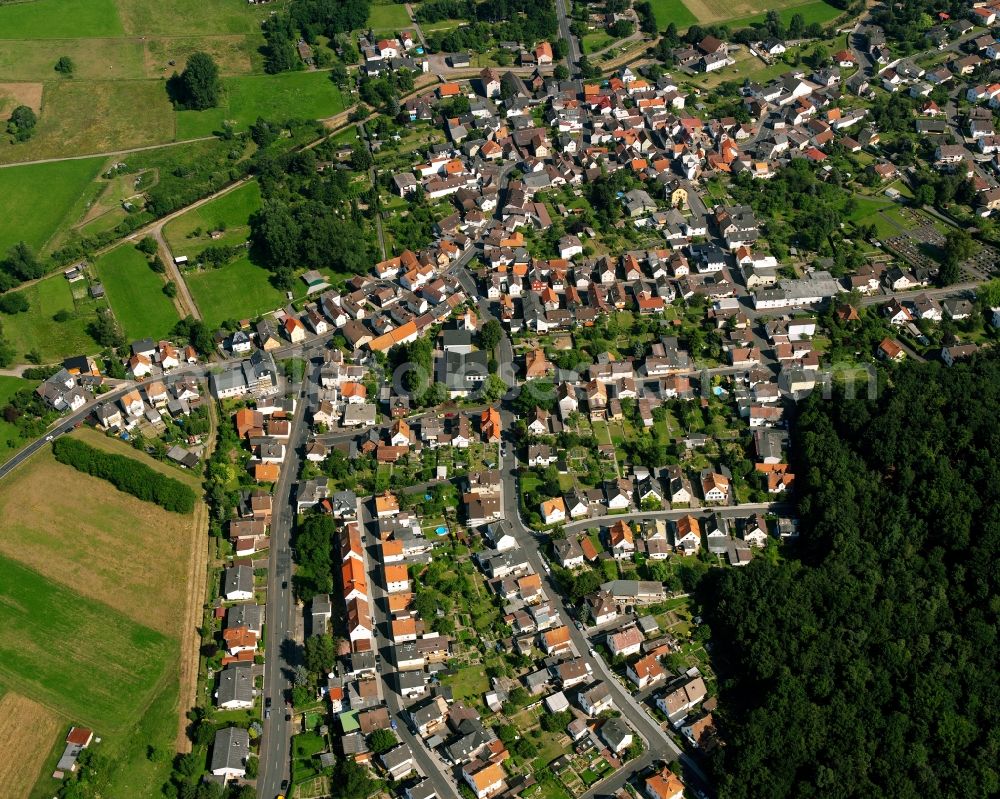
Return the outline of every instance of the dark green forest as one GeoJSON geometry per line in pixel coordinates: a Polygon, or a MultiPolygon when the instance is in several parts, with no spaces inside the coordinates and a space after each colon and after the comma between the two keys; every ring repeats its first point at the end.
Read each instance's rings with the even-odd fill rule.
{"type": "Polygon", "coordinates": [[[888,387],[877,400],[823,400],[815,394],[803,405],[797,425],[795,464],[802,528],[797,554],[780,563],[757,557],[746,569],[712,570],[698,587],[720,677],[719,731],[725,743],[713,756],[722,799],[785,797],[988,797],[1000,792],[1000,680],[998,676],[998,549],[1000,545],[1000,357],[993,353],[949,370],[937,364],[909,364],[892,373],[888,387]]]}

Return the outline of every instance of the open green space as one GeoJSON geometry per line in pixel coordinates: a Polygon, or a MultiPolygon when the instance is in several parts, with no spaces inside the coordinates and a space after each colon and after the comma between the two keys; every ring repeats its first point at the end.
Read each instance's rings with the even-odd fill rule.
{"type": "Polygon", "coordinates": [[[145,39],[145,77],[169,77],[173,71],[185,66],[191,54],[198,51],[208,53],[217,62],[221,75],[234,75],[263,71],[263,57],[261,50],[265,42],[262,33],[248,34],[227,34],[151,37],[145,39]]]}
{"type": "Polygon", "coordinates": [[[151,270],[145,256],[132,246],[121,246],[111,251],[96,261],[95,266],[115,315],[127,337],[134,339],[146,337],[160,338],[167,336],[179,319],[173,303],[163,292],[164,283],[160,276],[151,270]]]}
{"type": "MultiPolygon", "coordinates": [[[[28,2],[15,2],[0,4],[0,37],[12,39],[75,38],[114,37],[125,33],[114,0],[32,0],[28,2]]],[[[164,13],[160,5],[162,16],[168,17],[173,15],[164,13]]]]}
{"type": "Polygon", "coordinates": [[[680,29],[684,29],[698,22],[697,17],[688,8],[682,0],[650,0],[658,29],[662,31],[672,22],[680,29]]]}
{"type": "Polygon", "coordinates": [[[247,241],[249,229],[249,217],[260,207],[261,201],[259,183],[253,181],[178,217],[165,226],[164,234],[174,255],[195,256],[210,245],[233,245],[247,241]],[[222,231],[222,236],[213,240],[210,234],[214,231],[222,231]]]}
{"type": "Polygon", "coordinates": [[[204,51],[215,59],[223,75],[245,74],[258,68],[263,59],[257,51],[264,41],[261,34],[220,34],[216,35],[130,38],[35,40],[0,39],[0,81],[50,81],[59,83],[71,80],[137,80],[145,78],[167,78],[176,70],[182,70],[191,52],[204,51]],[[61,56],[69,56],[75,65],[72,77],[61,77],[54,72],[55,60],[61,56]]]}
{"type": "Polygon", "coordinates": [[[616,40],[604,30],[589,33],[582,38],[582,46],[584,53],[591,54],[604,49],[613,43],[616,40]]]}
{"type": "Polygon", "coordinates": [[[443,19],[432,23],[420,24],[421,31],[425,34],[447,31],[453,30],[464,25],[468,24],[465,20],[457,19],[443,19]]]}
{"type": "MultiPolygon", "coordinates": [[[[844,12],[821,0],[812,0],[813,1],[795,5],[786,5],[780,2],[775,5],[779,18],[783,24],[787,25],[795,14],[802,15],[805,26],[815,22],[823,24],[831,21],[844,12]]],[[[734,30],[765,21],[767,9],[750,16],[725,21],[734,30]]]]}
{"type": "Polygon", "coordinates": [[[452,688],[454,699],[459,700],[473,700],[478,703],[482,701],[484,695],[489,689],[489,682],[481,666],[473,665],[458,669],[454,675],[450,675],[444,678],[443,682],[452,688]]]}
{"type": "Polygon", "coordinates": [[[69,56],[74,62],[73,79],[100,80],[144,77],[143,62],[143,43],[137,40],[115,39],[90,39],[80,38],[55,41],[13,40],[0,40],[0,79],[7,81],[42,81],[61,80],[54,70],[55,61],[62,56],[69,56]]]}
{"type": "MultiPolygon", "coordinates": [[[[10,340],[17,353],[17,362],[24,362],[24,354],[35,350],[41,357],[43,363],[52,363],[72,355],[97,352],[100,348],[87,331],[88,326],[96,317],[97,302],[82,298],[74,301],[73,289],[61,274],[56,274],[20,290],[29,302],[29,312],[3,317],[2,322],[5,337],[10,340]],[[61,311],[67,311],[70,315],[66,321],[57,321],[53,316],[61,311]]],[[[83,282],[75,284],[80,294],[86,294],[83,282]]]]}
{"type": "Polygon", "coordinates": [[[259,30],[261,20],[269,16],[276,7],[284,4],[282,0],[278,2],[255,4],[230,0],[171,0],[167,6],[159,0],[118,0],[121,24],[128,35],[162,36],[255,33],[259,30]]]}
{"type": "Polygon", "coordinates": [[[94,158],[79,160],[21,166],[0,169],[0,253],[5,253],[8,248],[22,239],[39,251],[65,221],[70,210],[99,172],[104,159],[94,158]]]}
{"type": "Polygon", "coordinates": [[[72,81],[46,82],[37,128],[31,139],[26,142],[0,145],[0,163],[116,151],[168,142],[174,139],[174,111],[168,99],[163,82],[158,80],[94,81],[72,81]]]}
{"type": "Polygon", "coordinates": [[[395,3],[387,3],[383,4],[372,4],[368,19],[368,25],[375,34],[380,33],[393,34],[411,27],[412,23],[404,5],[395,3]]]}
{"type": "Polygon", "coordinates": [[[242,258],[218,269],[210,269],[186,274],[185,278],[190,291],[207,324],[216,325],[227,319],[251,318],[280,307],[285,296],[271,285],[269,271],[251,263],[248,258],[242,258]]]}
{"type": "Polygon", "coordinates": [[[0,680],[6,687],[57,709],[79,722],[107,732],[123,730],[136,721],[176,653],[175,643],[159,632],[142,626],[103,604],[88,599],[1,555],[0,568],[5,577],[0,584],[0,626],[5,630],[0,640],[0,680]]]}
{"type": "Polygon", "coordinates": [[[333,116],[343,110],[344,104],[339,90],[329,78],[329,73],[322,71],[305,71],[268,75],[224,78],[225,95],[221,106],[203,111],[177,111],[177,137],[181,139],[209,136],[222,129],[223,123],[229,121],[238,129],[245,129],[259,117],[281,121],[293,118],[304,119],[319,119],[333,116]]]}

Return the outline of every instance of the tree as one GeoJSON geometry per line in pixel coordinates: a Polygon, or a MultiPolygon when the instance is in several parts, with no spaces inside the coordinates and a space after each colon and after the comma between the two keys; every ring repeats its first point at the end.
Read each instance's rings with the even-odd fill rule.
{"type": "Polygon", "coordinates": [[[982,307],[986,309],[1000,307],[1000,279],[996,278],[981,285],[977,290],[977,299],[982,307]]]}
{"type": "Polygon", "coordinates": [[[150,235],[146,235],[135,245],[138,250],[148,256],[150,256],[156,253],[158,249],[156,238],[150,235]]]}
{"type": "Polygon", "coordinates": [[[337,786],[337,796],[341,799],[366,799],[375,792],[379,784],[372,778],[371,771],[351,758],[339,758],[335,767],[332,777],[333,784],[337,786]]]}
{"type": "Polygon", "coordinates": [[[968,232],[958,228],[949,230],[946,236],[942,254],[942,262],[937,281],[942,285],[950,285],[958,281],[961,275],[959,264],[974,255],[975,249],[975,244],[968,232]]]}
{"type": "Polygon", "coordinates": [[[555,79],[559,81],[564,81],[569,79],[570,75],[568,67],[563,64],[557,64],[553,73],[555,79]]]}
{"type": "Polygon", "coordinates": [[[377,729],[369,737],[369,747],[375,754],[380,754],[389,750],[396,746],[398,741],[394,733],[389,729],[377,729]]]}
{"type": "Polygon", "coordinates": [[[56,63],[55,70],[65,78],[73,77],[73,70],[77,68],[72,59],[67,55],[59,56],[59,60],[56,63]]]}
{"type": "Polygon", "coordinates": [[[542,729],[548,732],[562,732],[573,719],[572,713],[568,710],[545,714],[541,718],[540,723],[542,729]]]}
{"type": "Polygon", "coordinates": [[[481,386],[480,393],[480,398],[484,403],[493,404],[501,400],[507,393],[509,388],[502,378],[495,374],[490,374],[481,386]]]}
{"type": "Polygon", "coordinates": [[[177,284],[173,281],[168,281],[163,287],[163,292],[167,297],[172,298],[176,297],[178,291],[177,284]]]}
{"type": "Polygon", "coordinates": [[[96,319],[88,325],[88,331],[92,338],[103,347],[117,348],[122,346],[125,342],[125,338],[111,310],[107,308],[99,308],[96,319]]]}
{"type": "Polygon", "coordinates": [[[218,66],[213,58],[207,53],[197,51],[190,56],[186,66],[180,76],[179,85],[182,95],[182,102],[186,108],[194,110],[203,110],[217,106],[220,100],[222,89],[218,66]]]}
{"type": "Polygon", "coordinates": [[[358,140],[353,143],[351,155],[351,165],[353,169],[359,172],[366,172],[373,166],[373,159],[368,147],[364,142],[358,140]]]}
{"type": "Polygon", "coordinates": [[[29,303],[24,294],[20,292],[8,292],[0,297],[0,312],[11,315],[29,311],[29,303]]]}
{"type": "Polygon", "coordinates": [[[305,651],[305,665],[310,672],[317,675],[326,673],[334,664],[336,657],[336,648],[334,639],[330,634],[311,636],[306,640],[305,651]]]}
{"type": "Polygon", "coordinates": [[[481,348],[491,353],[497,346],[503,336],[503,331],[499,322],[495,319],[490,319],[484,324],[479,332],[479,341],[481,348]]]}
{"type": "Polygon", "coordinates": [[[817,44],[812,51],[809,59],[810,65],[817,69],[823,66],[829,58],[829,53],[826,47],[821,44],[817,44]]]}
{"type": "Polygon", "coordinates": [[[314,699],[314,695],[308,686],[301,685],[295,685],[292,690],[292,701],[294,706],[298,707],[302,707],[311,703],[314,699]]]}
{"type": "Polygon", "coordinates": [[[258,116],[255,122],[251,124],[249,132],[252,140],[259,148],[265,149],[278,139],[280,132],[280,128],[264,119],[263,117],[258,116]]]}
{"type": "Polygon", "coordinates": [[[9,133],[18,141],[25,141],[30,138],[37,123],[37,117],[34,111],[28,106],[18,105],[13,111],[9,119],[7,128],[9,133]]]}

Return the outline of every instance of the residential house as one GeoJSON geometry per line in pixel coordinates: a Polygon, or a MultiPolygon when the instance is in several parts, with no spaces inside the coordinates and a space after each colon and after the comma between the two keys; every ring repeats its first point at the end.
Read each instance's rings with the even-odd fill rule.
{"type": "Polygon", "coordinates": [[[216,732],[212,749],[212,754],[209,769],[214,776],[219,777],[225,782],[231,779],[243,778],[246,774],[246,765],[250,752],[250,739],[248,730],[240,727],[224,727],[216,732]]]}

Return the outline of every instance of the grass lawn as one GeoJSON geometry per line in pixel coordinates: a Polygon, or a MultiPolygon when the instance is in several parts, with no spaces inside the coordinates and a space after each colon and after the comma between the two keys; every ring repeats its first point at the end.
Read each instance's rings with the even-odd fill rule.
{"type": "MultiPolygon", "coordinates": [[[[171,0],[168,10],[160,0],[117,0],[121,22],[125,32],[130,35],[177,36],[187,35],[198,36],[209,34],[256,34],[259,30],[261,20],[269,16],[276,7],[284,3],[249,4],[224,0],[171,0]]],[[[82,4],[90,0],[73,0],[82,4]]],[[[99,0],[103,3],[114,0],[99,0]]]]}
{"type": "Polygon", "coordinates": [[[158,80],[96,81],[71,80],[46,82],[36,133],[28,142],[0,145],[0,162],[8,162],[106,152],[169,142],[174,139],[175,124],[174,111],[167,97],[163,82],[158,80]]]}
{"type": "Polygon", "coordinates": [[[261,71],[264,59],[258,50],[264,45],[263,34],[222,34],[218,35],[153,37],[145,39],[143,73],[145,77],[168,78],[175,69],[182,69],[193,52],[199,51],[208,53],[218,63],[221,75],[238,75],[261,71]]]}
{"type": "Polygon", "coordinates": [[[413,26],[411,21],[404,5],[395,3],[375,4],[371,5],[367,23],[374,33],[395,33],[413,26]]]}
{"type": "Polygon", "coordinates": [[[489,682],[484,672],[484,667],[478,663],[458,669],[455,675],[447,676],[442,682],[452,687],[454,699],[459,700],[470,700],[481,701],[484,695],[489,689],[489,682]]]}
{"type": "MultiPolygon", "coordinates": [[[[170,759],[150,760],[146,747],[172,752],[177,732],[178,693],[176,636],[183,632],[189,556],[200,517],[170,513],[123,493],[104,481],[56,462],[48,449],[36,454],[0,485],[0,515],[5,519],[0,536],[0,566],[5,576],[0,591],[0,624],[6,632],[0,644],[0,684],[43,704],[58,714],[60,735],[72,723],[92,724],[104,739],[100,752],[115,762],[107,796],[156,797],[170,770],[170,759]],[[90,499],[82,505],[77,500],[81,495],[90,499]],[[18,650],[9,658],[7,648],[18,650]]],[[[83,429],[73,434],[100,448],[124,454],[197,488],[198,478],[155,460],[93,430],[83,429]]],[[[40,751],[45,761],[30,799],[50,799],[56,787],[49,775],[64,747],[56,735],[40,751]]],[[[13,387],[4,378],[0,392],[13,387]]]]}
{"type": "Polygon", "coordinates": [[[269,280],[270,272],[251,263],[248,258],[243,258],[221,268],[188,273],[185,277],[189,288],[206,322],[210,325],[216,325],[227,319],[251,318],[280,307],[284,300],[284,295],[272,286],[269,280]]]}
{"type": "Polygon", "coordinates": [[[298,758],[308,758],[323,751],[327,748],[327,743],[323,737],[316,733],[312,732],[306,732],[293,736],[291,743],[293,755],[298,758]]]}
{"type": "Polygon", "coordinates": [[[672,21],[680,29],[684,29],[698,22],[698,18],[694,14],[682,0],[650,0],[657,25],[658,30],[664,30],[672,21]]]}
{"type": "Polygon", "coordinates": [[[465,20],[457,19],[443,19],[432,23],[422,24],[420,27],[425,35],[430,33],[454,30],[459,27],[468,24],[465,20]]]}
{"type": "Polygon", "coordinates": [[[583,51],[587,54],[591,54],[602,50],[612,44],[616,40],[604,31],[595,31],[584,36],[582,40],[583,51]]]}
{"type": "MultiPolygon", "coordinates": [[[[821,0],[813,0],[803,3],[799,3],[794,0],[780,0],[770,6],[778,11],[779,18],[783,24],[787,25],[795,14],[802,14],[805,26],[815,22],[824,24],[838,17],[843,11],[821,0]]],[[[764,4],[752,2],[748,3],[738,3],[733,6],[734,13],[743,13],[739,10],[749,4],[761,9],[758,13],[733,19],[733,12],[723,18],[733,31],[765,20],[767,9],[764,4]]]]}
{"type": "Polygon", "coordinates": [[[210,245],[235,245],[246,241],[249,233],[249,216],[261,206],[260,188],[258,182],[250,182],[204,205],[190,211],[170,222],[163,230],[173,254],[193,257],[210,245]],[[213,240],[209,234],[214,230],[225,230],[221,239],[213,240]],[[194,236],[194,231],[201,229],[201,233],[194,236]]]}
{"type": "Polygon", "coordinates": [[[130,38],[66,39],[42,44],[36,40],[0,38],[0,81],[47,81],[62,83],[71,80],[137,80],[145,78],[168,78],[174,71],[183,69],[190,54],[196,51],[206,52],[215,59],[223,75],[247,74],[263,62],[257,50],[265,42],[261,34],[224,34],[199,36],[130,38]],[[69,56],[74,62],[74,72],[71,78],[63,78],[53,71],[57,56],[69,56]]]}
{"type": "Polygon", "coordinates": [[[173,302],[163,292],[164,280],[151,270],[144,255],[132,246],[125,245],[116,248],[96,261],[95,266],[116,316],[127,337],[133,339],[149,336],[155,338],[167,336],[179,319],[173,302]]]}
{"type": "Polygon", "coordinates": [[[11,39],[29,39],[56,38],[65,39],[121,36],[124,32],[114,0],[34,0],[30,2],[9,3],[0,5],[0,36],[11,39]]]}
{"type": "Polygon", "coordinates": [[[880,210],[890,208],[895,204],[891,201],[864,197],[859,195],[855,195],[856,207],[853,213],[849,215],[847,220],[855,223],[866,222],[870,221],[870,217],[880,210]]]}
{"type": "Polygon", "coordinates": [[[12,167],[0,170],[0,253],[5,253],[11,245],[23,240],[37,250],[41,249],[63,223],[76,202],[101,169],[103,158],[12,167]]]}
{"type": "Polygon", "coordinates": [[[43,45],[34,40],[0,39],[0,79],[14,81],[63,81],[54,71],[55,60],[60,56],[65,55],[71,58],[74,64],[74,79],[95,80],[106,80],[110,77],[135,79],[144,77],[143,62],[143,43],[136,40],[116,39],[69,39],[43,45]]]}
{"type": "Polygon", "coordinates": [[[290,118],[319,119],[333,116],[343,110],[344,104],[339,89],[329,80],[329,73],[320,71],[311,72],[301,71],[275,75],[232,77],[224,79],[225,97],[220,107],[203,111],[176,111],[177,137],[181,139],[209,136],[221,129],[224,121],[231,121],[237,129],[245,130],[259,117],[284,121],[290,118]]]}
{"type": "Polygon", "coordinates": [[[7,557],[0,556],[0,568],[5,576],[0,588],[0,624],[5,632],[0,641],[0,682],[10,689],[63,712],[68,717],[106,733],[123,730],[138,719],[176,653],[176,645],[162,633],[140,625],[106,605],[86,598],[7,557]]]}
{"type": "Polygon", "coordinates": [[[100,348],[87,331],[88,324],[96,317],[97,302],[82,301],[77,305],[74,301],[70,285],[60,273],[35,283],[22,291],[28,300],[30,307],[29,312],[3,318],[4,333],[16,349],[18,362],[24,362],[24,355],[34,349],[40,354],[43,362],[51,363],[71,355],[97,352],[100,348]],[[73,315],[65,322],[56,322],[53,315],[62,310],[67,310],[73,315]]]}

